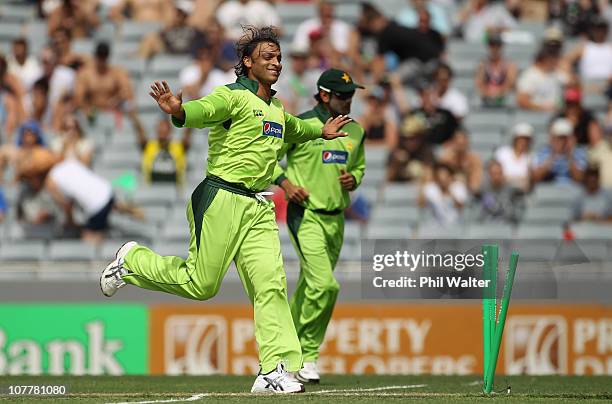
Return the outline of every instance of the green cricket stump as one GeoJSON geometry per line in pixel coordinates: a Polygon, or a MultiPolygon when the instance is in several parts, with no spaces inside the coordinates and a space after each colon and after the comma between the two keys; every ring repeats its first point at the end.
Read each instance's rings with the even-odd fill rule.
{"type": "Polygon", "coordinates": [[[499,246],[495,245],[482,245],[482,251],[484,259],[483,274],[483,280],[489,281],[483,291],[482,309],[483,317],[483,389],[485,393],[490,394],[493,388],[495,372],[499,355],[504,327],[511,296],[513,284],[519,256],[517,252],[513,251],[511,255],[508,269],[505,278],[502,298],[500,303],[499,316],[497,314],[497,270],[499,246]]]}

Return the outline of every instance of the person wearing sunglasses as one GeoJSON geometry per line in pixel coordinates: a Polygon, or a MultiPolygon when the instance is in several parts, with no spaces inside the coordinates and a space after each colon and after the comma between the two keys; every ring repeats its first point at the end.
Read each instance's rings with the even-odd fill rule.
{"type": "MultiPolygon", "coordinates": [[[[299,144],[287,144],[281,151],[279,160],[286,156],[287,166],[284,170],[278,163],[274,175],[275,183],[283,189],[289,202],[287,208],[287,222],[291,238],[300,260],[300,275],[296,290],[290,301],[292,315],[303,353],[303,367],[295,375],[300,382],[318,383],[320,378],[316,363],[339,290],[339,285],[333,273],[343,243],[344,229],[344,211],[350,204],[349,192],[354,190],[360,185],[365,169],[364,141],[365,133],[364,128],[354,121],[350,121],[342,128],[349,136],[325,142],[314,140],[299,144]]],[[[350,113],[352,100],[356,90],[364,87],[355,83],[347,72],[336,69],[328,69],[322,73],[317,82],[318,92],[315,96],[318,104],[312,109],[298,116],[314,127],[322,127],[330,117],[346,116],[350,113]]]]}

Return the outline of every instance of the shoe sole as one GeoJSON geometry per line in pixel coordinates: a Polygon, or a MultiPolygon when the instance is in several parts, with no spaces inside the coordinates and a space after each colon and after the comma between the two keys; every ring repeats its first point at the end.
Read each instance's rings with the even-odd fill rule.
{"type": "Polygon", "coordinates": [[[318,384],[320,383],[320,379],[308,379],[303,377],[299,375],[299,371],[295,373],[295,377],[299,382],[303,383],[314,384],[318,384]]]}

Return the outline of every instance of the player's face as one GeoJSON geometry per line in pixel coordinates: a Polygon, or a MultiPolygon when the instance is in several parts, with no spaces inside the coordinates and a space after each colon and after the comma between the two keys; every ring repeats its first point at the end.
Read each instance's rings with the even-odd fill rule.
{"type": "Polygon", "coordinates": [[[268,42],[261,42],[255,49],[250,59],[250,68],[252,74],[258,82],[265,84],[272,84],[276,83],[280,75],[282,68],[281,61],[282,57],[280,48],[275,44],[268,42]]]}
{"type": "Polygon", "coordinates": [[[329,104],[329,109],[333,116],[344,115],[349,115],[351,108],[352,99],[354,92],[349,93],[332,93],[330,97],[329,104]]]}

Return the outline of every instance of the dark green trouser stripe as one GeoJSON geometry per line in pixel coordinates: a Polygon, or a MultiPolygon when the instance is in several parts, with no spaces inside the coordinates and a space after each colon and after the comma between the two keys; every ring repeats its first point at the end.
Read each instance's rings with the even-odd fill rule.
{"type": "Polygon", "coordinates": [[[203,218],[206,211],[213,201],[219,189],[218,187],[214,187],[209,184],[206,177],[195,189],[191,196],[192,210],[194,218],[196,242],[197,249],[199,250],[203,218]]]}
{"type": "Polygon", "coordinates": [[[300,254],[304,257],[303,253],[302,253],[298,237],[298,231],[300,227],[301,223],[303,219],[305,208],[300,205],[290,202],[289,202],[287,206],[287,224],[288,228],[295,240],[298,249],[300,254]]]}

